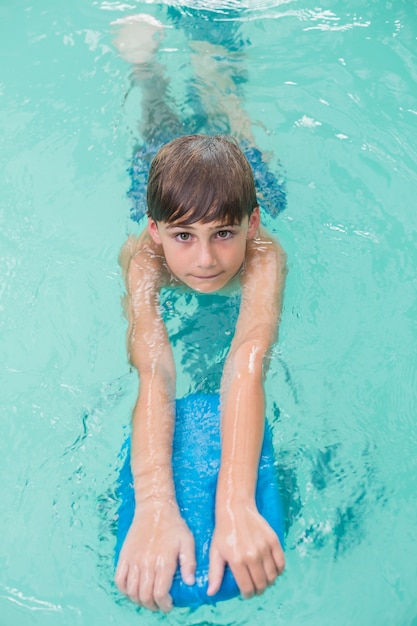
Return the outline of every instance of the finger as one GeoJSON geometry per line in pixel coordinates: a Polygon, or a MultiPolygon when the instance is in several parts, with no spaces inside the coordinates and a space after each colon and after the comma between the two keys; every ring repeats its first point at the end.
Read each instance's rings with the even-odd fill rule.
{"type": "Polygon", "coordinates": [[[140,577],[139,592],[139,601],[140,605],[150,610],[155,611],[159,609],[154,599],[154,569],[150,570],[146,567],[141,573],[140,577]]]}
{"type": "Polygon", "coordinates": [[[279,543],[273,548],[272,553],[272,554],[277,570],[277,575],[280,576],[283,572],[285,568],[285,556],[280,544],[279,543]]]}
{"type": "Polygon", "coordinates": [[[267,583],[268,585],[272,585],[276,579],[279,574],[279,572],[271,551],[265,559],[264,562],[264,567],[267,583]]]}
{"type": "Polygon", "coordinates": [[[139,603],[139,590],[140,574],[138,566],[134,565],[134,566],[129,568],[126,584],[126,594],[132,602],[139,603]]]}
{"type": "Polygon", "coordinates": [[[127,577],[129,569],[126,561],[120,561],[120,559],[116,569],[114,581],[117,586],[122,593],[126,594],[126,585],[127,577]]]}
{"type": "Polygon", "coordinates": [[[179,557],[181,576],[186,585],[193,585],[195,582],[195,574],[196,564],[195,549],[194,538],[190,532],[181,542],[179,557]]]}
{"type": "Polygon", "coordinates": [[[254,560],[248,564],[248,568],[249,574],[252,580],[253,585],[254,593],[259,594],[263,593],[267,586],[268,586],[268,582],[264,566],[263,560],[254,560]]]}
{"type": "Polygon", "coordinates": [[[155,603],[159,609],[165,613],[167,613],[172,610],[173,606],[171,594],[170,596],[169,591],[171,584],[167,586],[165,581],[163,582],[156,581],[154,593],[154,599],[155,603]]]}
{"type": "Polygon", "coordinates": [[[248,569],[245,565],[242,565],[237,568],[232,569],[235,579],[240,591],[243,598],[248,599],[252,597],[255,593],[255,589],[253,581],[248,569]]]}
{"type": "Polygon", "coordinates": [[[210,562],[208,576],[208,580],[209,584],[208,587],[207,594],[211,596],[216,594],[220,588],[223,579],[225,564],[224,560],[216,549],[213,549],[210,554],[210,562]]]}
{"type": "Polygon", "coordinates": [[[172,599],[169,592],[177,565],[174,559],[170,563],[166,563],[164,559],[160,558],[157,565],[157,569],[155,577],[154,592],[154,600],[159,609],[166,613],[170,611],[173,608],[172,599]]]}

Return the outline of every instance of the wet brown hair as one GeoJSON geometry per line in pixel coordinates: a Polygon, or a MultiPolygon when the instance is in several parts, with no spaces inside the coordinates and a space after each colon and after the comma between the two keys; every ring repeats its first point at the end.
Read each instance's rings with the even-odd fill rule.
{"type": "Polygon", "coordinates": [[[248,161],[234,138],[223,135],[186,135],[173,140],[161,148],[152,162],[149,174],[147,192],[148,216],[155,220],[169,223],[178,222],[185,225],[200,221],[204,223],[216,221],[226,224],[240,224],[246,214],[250,216],[254,208],[258,205],[253,174],[248,161]]]}

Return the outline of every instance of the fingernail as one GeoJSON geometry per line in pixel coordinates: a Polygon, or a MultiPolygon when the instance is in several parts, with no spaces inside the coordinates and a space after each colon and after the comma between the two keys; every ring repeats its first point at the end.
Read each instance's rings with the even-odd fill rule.
{"type": "Polygon", "coordinates": [[[192,585],[195,583],[195,579],[194,575],[190,574],[189,574],[184,577],[184,581],[186,584],[191,586],[192,585]]]}
{"type": "Polygon", "coordinates": [[[163,609],[163,612],[166,613],[170,612],[173,608],[172,600],[171,602],[167,602],[163,609]]]}

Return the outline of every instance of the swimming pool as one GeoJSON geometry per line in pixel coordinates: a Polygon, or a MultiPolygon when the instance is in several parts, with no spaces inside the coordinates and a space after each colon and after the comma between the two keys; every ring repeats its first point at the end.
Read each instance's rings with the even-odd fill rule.
{"type": "MultiPolygon", "coordinates": [[[[136,390],[136,378],[126,364],[123,321],[119,301],[122,289],[117,262],[119,247],[135,226],[129,218],[127,166],[132,150],[139,94],[132,94],[124,105],[129,70],[111,49],[110,21],[128,13],[148,11],[172,27],[166,5],[77,0],[70,4],[5,0],[0,8],[2,24],[0,84],[3,137],[0,191],[0,308],[2,511],[0,518],[0,626],[141,624],[234,625],[271,624],[302,625],[417,626],[417,543],[415,391],[416,382],[417,136],[416,10],[410,1],[390,3],[333,0],[320,9],[311,0],[251,3],[238,18],[213,10],[212,20],[237,19],[245,45],[247,81],[241,86],[259,146],[285,166],[289,207],[276,221],[267,220],[288,253],[289,269],[280,339],[267,382],[270,418],[274,426],[276,448],[290,502],[291,524],[287,539],[287,574],[263,596],[247,602],[236,600],[192,613],[182,610],[165,617],[137,610],[118,596],[111,582],[114,539],[109,523],[116,509],[113,489],[120,446],[125,435],[136,390]]],[[[181,28],[168,28],[162,56],[173,77],[173,91],[182,106],[190,73],[187,38],[181,28]]]]}

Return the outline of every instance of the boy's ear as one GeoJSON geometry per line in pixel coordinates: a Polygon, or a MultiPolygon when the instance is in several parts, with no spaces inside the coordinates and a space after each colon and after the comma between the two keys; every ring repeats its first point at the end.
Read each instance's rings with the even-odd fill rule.
{"type": "Polygon", "coordinates": [[[247,237],[249,239],[251,239],[255,237],[260,225],[260,211],[259,207],[256,207],[251,214],[249,218],[249,221],[247,237]]]}
{"type": "Polygon", "coordinates": [[[157,223],[150,217],[148,217],[148,231],[151,237],[155,243],[159,245],[161,244],[161,240],[158,229],[157,223]]]}

